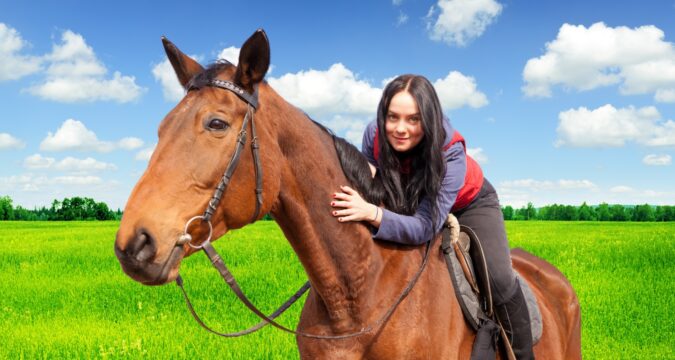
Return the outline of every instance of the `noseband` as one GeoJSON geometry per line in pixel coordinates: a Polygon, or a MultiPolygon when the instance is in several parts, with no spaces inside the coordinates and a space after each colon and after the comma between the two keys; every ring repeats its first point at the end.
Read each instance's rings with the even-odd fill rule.
{"type": "MultiPolygon", "coordinates": [[[[312,334],[291,330],[273,320],[284,312],[311,287],[308,281],[278,309],[268,316],[263,313],[246,297],[233,276],[211,243],[212,230],[211,217],[215,212],[239,162],[240,156],[246,142],[247,134],[246,130],[249,120],[251,124],[252,150],[256,180],[256,207],[250,223],[256,221],[259,217],[262,204],[262,171],[259,159],[257,138],[254,120],[254,114],[258,104],[258,87],[254,85],[254,92],[250,94],[237,85],[229,81],[217,79],[207,81],[206,86],[215,87],[230,91],[247,103],[247,110],[237,140],[237,145],[223,176],[218,185],[203,214],[195,216],[187,221],[184,231],[179,237],[176,243],[176,247],[180,247],[186,244],[195,249],[202,249],[225,281],[241,301],[254,313],[263,320],[260,323],[246,330],[234,333],[222,333],[214,330],[205,324],[196,313],[183,286],[183,278],[178,274],[176,282],[182,292],[187,305],[192,315],[199,324],[208,331],[214,334],[225,337],[236,337],[252,333],[269,324],[286,332],[305,337],[317,339],[328,339],[332,340],[356,337],[369,333],[384,323],[413,288],[427,264],[433,239],[427,243],[423,261],[416,273],[394,303],[382,317],[370,325],[355,332],[336,336],[312,334]],[[198,218],[207,223],[209,230],[208,238],[199,245],[192,244],[192,237],[188,231],[190,224],[198,218]]],[[[188,91],[200,88],[190,86],[188,91]]]]}

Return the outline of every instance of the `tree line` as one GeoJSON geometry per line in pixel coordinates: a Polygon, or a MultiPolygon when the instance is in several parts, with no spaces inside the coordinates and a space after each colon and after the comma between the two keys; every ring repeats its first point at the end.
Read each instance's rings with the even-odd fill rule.
{"type": "Polygon", "coordinates": [[[505,220],[550,220],[573,221],[675,221],[675,206],[654,206],[647,204],[633,206],[601,204],[596,206],[590,206],[585,202],[578,206],[553,204],[539,208],[535,208],[531,202],[517,210],[510,206],[502,207],[502,211],[505,220]]]}
{"type": "Polygon", "coordinates": [[[65,198],[61,201],[54,199],[50,207],[43,207],[31,209],[27,209],[20,206],[13,207],[13,200],[8,196],[2,196],[0,199],[0,220],[46,221],[51,220],[65,221],[74,220],[117,220],[121,219],[122,213],[119,209],[116,211],[111,210],[105,202],[96,202],[93,198],[79,197],[65,198]]]}
{"type": "MultiPolygon", "coordinates": [[[[581,206],[563,205],[555,204],[537,208],[531,203],[515,210],[512,206],[501,207],[505,220],[548,220],[571,221],[675,221],[675,206],[654,206],[646,204],[633,206],[601,204],[596,206],[590,206],[584,202],[581,206]]],[[[12,199],[8,196],[0,196],[0,220],[17,220],[38,221],[57,220],[61,221],[76,220],[120,220],[123,212],[119,209],[114,211],[103,202],[96,202],[93,198],[79,197],[65,198],[61,201],[54,200],[49,208],[43,206],[32,210],[18,206],[14,207],[12,199]]],[[[270,215],[266,214],[262,220],[272,220],[270,215]]]]}

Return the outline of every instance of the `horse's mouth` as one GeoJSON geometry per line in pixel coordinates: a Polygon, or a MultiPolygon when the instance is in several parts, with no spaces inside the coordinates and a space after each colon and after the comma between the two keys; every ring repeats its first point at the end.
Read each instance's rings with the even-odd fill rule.
{"type": "Polygon", "coordinates": [[[169,255],[164,262],[159,263],[151,262],[141,262],[119,254],[116,248],[116,254],[120,262],[122,268],[125,273],[134,280],[143,284],[152,286],[165,284],[174,281],[178,275],[180,264],[185,255],[185,249],[181,246],[174,246],[169,255]]]}

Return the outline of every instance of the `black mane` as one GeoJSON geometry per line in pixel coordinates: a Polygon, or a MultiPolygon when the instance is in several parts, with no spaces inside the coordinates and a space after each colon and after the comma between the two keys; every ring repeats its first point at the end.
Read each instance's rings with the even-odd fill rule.
{"type": "Polygon", "coordinates": [[[367,159],[356,147],[343,138],[337,136],[328,128],[310,118],[316,125],[322,129],[332,137],[334,144],[343,172],[351,184],[361,195],[368,202],[379,206],[384,200],[385,194],[384,189],[381,183],[379,171],[373,179],[367,159]]]}

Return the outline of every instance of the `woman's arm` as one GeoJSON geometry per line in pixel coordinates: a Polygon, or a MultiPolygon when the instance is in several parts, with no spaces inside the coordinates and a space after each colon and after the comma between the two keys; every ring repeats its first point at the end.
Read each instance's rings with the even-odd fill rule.
{"type": "Polygon", "coordinates": [[[334,194],[334,200],[330,205],[341,210],[333,209],[333,215],[338,217],[338,221],[366,221],[378,229],[372,236],[377,239],[412,245],[418,245],[430,240],[432,236],[440,230],[457,197],[458,192],[463,187],[466,170],[466,157],[462,144],[456,143],[445,152],[446,166],[446,172],[437,199],[438,215],[435,224],[432,224],[431,205],[427,198],[423,198],[415,214],[409,216],[398,214],[386,209],[380,208],[363,200],[357,192],[348,187],[342,187],[343,192],[334,194]]]}

